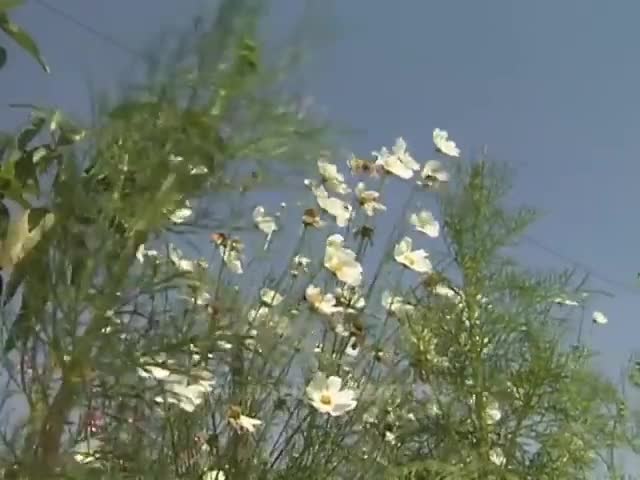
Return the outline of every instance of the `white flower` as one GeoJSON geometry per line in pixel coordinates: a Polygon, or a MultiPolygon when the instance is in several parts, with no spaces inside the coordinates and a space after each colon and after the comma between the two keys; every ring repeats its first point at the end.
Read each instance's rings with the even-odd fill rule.
{"type": "Polygon", "coordinates": [[[405,166],[414,171],[418,171],[420,168],[419,164],[412,157],[407,150],[407,146],[405,141],[402,137],[398,137],[392,149],[392,154],[398,157],[399,159],[405,166]]]}
{"type": "Polygon", "coordinates": [[[219,251],[221,256],[227,267],[234,273],[239,274],[243,273],[242,261],[242,256],[238,249],[229,246],[219,245],[219,251]]]}
{"type": "Polygon", "coordinates": [[[233,348],[233,346],[230,342],[222,340],[220,340],[216,342],[216,345],[222,350],[229,350],[233,348]]]}
{"type": "Polygon", "coordinates": [[[291,271],[292,275],[296,276],[297,275],[308,272],[308,268],[311,262],[311,259],[300,255],[296,255],[292,261],[293,265],[293,269],[291,271]]]}
{"type": "Polygon", "coordinates": [[[302,219],[304,227],[312,226],[316,228],[321,228],[325,226],[326,222],[321,219],[319,212],[312,208],[307,208],[303,213],[302,219]]]}
{"type": "Polygon", "coordinates": [[[359,354],[360,350],[360,343],[357,337],[353,336],[349,339],[349,341],[345,350],[346,354],[351,357],[355,357],[359,354]]]}
{"type": "Polygon", "coordinates": [[[348,311],[354,313],[365,308],[366,304],[366,300],[358,289],[346,285],[344,286],[335,288],[336,301],[348,311]]]}
{"type": "Polygon", "coordinates": [[[346,194],[350,192],[349,188],[345,183],[344,175],[338,172],[336,165],[323,160],[318,160],[317,165],[324,184],[336,193],[341,194],[346,194]]]}
{"type": "Polygon", "coordinates": [[[592,319],[594,323],[601,325],[604,325],[608,323],[608,319],[602,312],[598,311],[594,311],[592,315],[592,319]]]}
{"type": "Polygon", "coordinates": [[[193,213],[190,205],[187,200],[184,207],[176,209],[174,212],[169,215],[169,218],[173,223],[180,224],[184,223],[193,213]]]}
{"type": "Polygon", "coordinates": [[[399,296],[394,296],[387,290],[382,293],[381,302],[383,307],[397,317],[400,317],[411,314],[415,311],[415,306],[407,302],[405,302],[403,298],[399,296]]]}
{"type": "Polygon", "coordinates": [[[203,175],[209,173],[209,171],[206,166],[201,165],[196,167],[190,166],[189,169],[190,174],[195,175],[203,175]]]}
{"type": "Polygon", "coordinates": [[[410,237],[405,237],[394,247],[394,257],[396,261],[406,267],[419,273],[428,273],[432,271],[432,265],[428,258],[428,253],[422,249],[412,251],[412,241],[410,237]]]}
{"type": "Polygon", "coordinates": [[[579,302],[575,300],[568,298],[564,296],[560,296],[553,299],[553,302],[559,305],[572,306],[578,306],[579,302]]]}
{"type": "Polygon", "coordinates": [[[504,454],[500,448],[497,447],[492,449],[489,452],[489,457],[490,461],[499,466],[503,466],[506,462],[506,458],[504,454]]]}
{"type": "Polygon", "coordinates": [[[322,185],[318,186],[312,185],[311,187],[319,206],[329,214],[335,217],[336,223],[339,227],[345,227],[348,223],[352,215],[352,206],[346,202],[336,197],[329,197],[328,193],[322,185]]]}
{"type": "Polygon", "coordinates": [[[137,368],[137,372],[140,377],[147,378],[152,378],[156,380],[164,380],[170,377],[172,373],[171,371],[165,368],[155,365],[146,365],[137,368]]]}
{"type": "Polygon", "coordinates": [[[214,382],[211,378],[201,378],[197,383],[188,384],[188,378],[182,375],[172,374],[165,381],[165,393],[166,397],[162,396],[155,397],[155,401],[160,403],[164,402],[177,404],[182,409],[188,412],[192,412],[202,403],[213,386],[214,382]]]}
{"type": "Polygon", "coordinates": [[[228,419],[232,426],[239,432],[246,431],[250,433],[254,433],[257,426],[261,425],[263,422],[255,418],[249,417],[242,414],[240,408],[235,406],[232,406],[228,415],[228,419]]]}
{"type": "Polygon", "coordinates": [[[191,296],[185,296],[182,298],[186,298],[192,301],[196,305],[201,306],[210,304],[211,298],[210,294],[204,291],[199,291],[201,292],[194,291],[191,296]]]}
{"type": "Polygon", "coordinates": [[[284,297],[277,292],[271,289],[267,288],[262,288],[260,291],[260,298],[263,303],[268,306],[275,306],[279,304],[283,301],[284,297]]]}
{"type": "Polygon", "coordinates": [[[460,296],[455,290],[448,286],[442,283],[439,283],[432,289],[433,293],[440,296],[454,300],[459,301],[461,300],[460,296]]]}
{"type": "Polygon", "coordinates": [[[438,237],[440,229],[440,225],[431,212],[426,210],[423,210],[418,213],[411,214],[410,219],[410,223],[419,231],[424,233],[430,237],[434,238],[438,237]]]}
{"type": "Polygon", "coordinates": [[[256,206],[252,214],[255,225],[260,230],[268,236],[272,235],[272,233],[279,229],[273,216],[266,215],[264,207],[260,206],[256,206]]]}
{"type": "Polygon", "coordinates": [[[35,228],[30,231],[28,221],[30,210],[23,210],[18,216],[9,223],[7,230],[6,238],[0,242],[0,269],[10,269],[24,257],[40,240],[43,234],[53,226],[55,219],[54,213],[47,213],[35,228]]]}
{"type": "Polygon", "coordinates": [[[329,270],[335,274],[338,279],[351,286],[359,286],[362,280],[362,267],[356,259],[355,253],[351,250],[343,247],[344,238],[338,234],[333,234],[327,238],[324,260],[324,266],[329,270]]]}
{"type": "Polygon", "coordinates": [[[426,187],[437,187],[441,183],[448,182],[450,177],[448,172],[445,171],[440,162],[436,160],[431,160],[426,162],[421,173],[421,179],[418,183],[426,187]]]}
{"type": "Polygon", "coordinates": [[[203,474],[202,480],[226,480],[226,476],[224,472],[220,470],[210,470],[203,474]]]}
{"type": "Polygon", "coordinates": [[[376,158],[375,165],[379,165],[389,172],[403,179],[408,179],[412,177],[415,170],[419,170],[419,166],[415,160],[406,152],[406,145],[403,139],[398,138],[391,154],[384,146],[379,152],[371,152],[376,158]]]}
{"type": "Polygon", "coordinates": [[[486,420],[489,425],[494,424],[499,421],[502,417],[502,413],[497,402],[491,401],[487,407],[486,406],[485,412],[486,420]]]}
{"type": "Polygon", "coordinates": [[[306,299],[316,311],[324,315],[330,316],[337,313],[341,312],[343,309],[336,305],[336,300],[333,294],[324,294],[320,288],[310,284],[305,291],[305,297],[306,299]]]}
{"type": "Polygon", "coordinates": [[[136,252],[136,256],[137,260],[141,263],[143,263],[145,258],[153,257],[156,258],[158,257],[158,252],[155,250],[148,250],[146,249],[144,244],[140,244],[136,252]]]}
{"type": "Polygon", "coordinates": [[[448,132],[437,128],[433,132],[433,140],[437,150],[446,155],[453,157],[459,157],[460,153],[459,147],[457,149],[456,143],[448,139],[448,132]]]}
{"type": "Polygon", "coordinates": [[[207,268],[207,263],[201,260],[197,261],[187,260],[183,258],[182,253],[179,249],[172,244],[168,244],[168,255],[170,260],[179,271],[191,273],[194,272],[197,267],[203,268],[207,268]]]}
{"type": "Polygon", "coordinates": [[[100,455],[99,450],[102,446],[102,442],[96,439],[87,439],[76,444],[73,450],[73,457],[75,461],[79,463],[86,464],[93,462],[99,459],[100,455]]]}
{"type": "Polygon", "coordinates": [[[360,181],[356,187],[355,192],[358,198],[359,203],[362,207],[368,216],[373,216],[376,210],[385,211],[387,207],[377,201],[381,193],[371,190],[366,190],[365,184],[360,181]]]}
{"type": "Polygon", "coordinates": [[[306,389],[307,396],[313,406],[321,413],[327,413],[332,416],[339,416],[355,408],[357,404],[354,391],[349,389],[341,390],[342,381],[339,377],[331,376],[328,378],[322,373],[318,371],[306,389]]]}

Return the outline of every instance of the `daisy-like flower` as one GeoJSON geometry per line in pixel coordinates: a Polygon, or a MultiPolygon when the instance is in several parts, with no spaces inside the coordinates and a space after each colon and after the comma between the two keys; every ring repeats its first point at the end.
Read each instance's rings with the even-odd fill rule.
{"type": "Polygon", "coordinates": [[[460,149],[456,145],[454,141],[448,139],[448,132],[437,128],[433,132],[433,140],[437,150],[442,153],[449,156],[454,157],[460,157],[460,149]]]}
{"type": "Polygon", "coordinates": [[[355,336],[351,336],[345,349],[345,352],[348,356],[353,357],[357,357],[360,352],[360,340],[355,336]]]}
{"type": "Polygon", "coordinates": [[[315,196],[319,206],[329,214],[335,217],[336,223],[339,227],[345,227],[348,223],[352,215],[352,206],[348,203],[336,197],[329,197],[328,193],[322,184],[319,186],[311,185],[312,191],[315,196]]]}
{"type": "Polygon", "coordinates": [[[596,324],[600,325],[604,325],[608,323],[608,319],[602,312],[598,311],[594,311],[592,315],[592,321],[596,324]]]}
{"type": "Polygon", "coordinates": [[[219,470],[210,470],[206,472],[203,475],[202,479],[205,480],[226,480],[226,475],[223,471],[219,470]]]}
{"type": "Polygon", "coordinates": [[[242,261],[242,255],[241,253],[244,248],[244,246],[240,240],[236,238],[231,238],[223,233],[215,233],[211,235],[211,240],[218,245],[220,254],[227,267],[233,272],[237,274],[243,274],[242,261]]]}
{"type": "Polygon", "coordinates": [[[137,260],[141,263],[144,263],[145,258],[156,258],[158,257],[158,253],[157,251],[152,249],[150,250],[146,249],[144,244],[140,244],[140,245],[136,251],[136,256],[137,260]]]}
{"type": "Polygon", "coordinates": [[[418,163],[410,154],[407,150],[407,145],[405,141],[402,137],[398,137],[392,149],[392,154],[398,157],[399,160],[406,166],[413,171],[417,171],[421,168],[418,163]]]}
{"type": "Polygon", "coordinates": [[[278,228],[275,217],[273,216],[266,215],[264,207],[260,206],[256,206],[252,214],[253,219],[255,224],[258,229],[265,233],[267,237],[265,242],[264,249],[266,250],[273,234],[278,228]]]}
{"type": "Polygon", "coordinates": [[[185,296],[183,297],[193,302],[193,304],[200,306],[208,305],[211,300],[210,294],[204,291],[200,291],[194,290],[191,296],[185,296]]]}
{"type": "Polygon", "coordinates": [[[140,360],[142,361],[143,365],[137,368],[137,372],[140,377],[149,379],[151,378],[158,381],[168,379],[172,373],[172,371],[159,365],[161,363],[160,359],[155,361],[150,358],[144,358],[140,360]]]}
{"type": "Polygon", "coordinates": [[[274,231],[279,230],[275,220],[275,217],[266,215],[264,207],[260,206],[256,206],[252,214],[253,219],[256,227],[268,236],[270,236],[274,231]]]}
{"type": "Polygon", "coordinates": [[[227,267],[234,273],[239,274],[243,273],[242,261],[242,257],[240,253],[236,250],[226,247],[220,247],[220,253],[227,267]]]}
{"type": "Polygon", "coordinates": [[[280,294],[272,289],[266,288],[262,288],[260,291],[260,296],[261,302],[268,306],[275,306],[279,304],[283,301],[284,297],[280,294]]]}
{"type": "Polygon", "coordinates": [[[423,210],[418,213],[411,214],[410,218],[410,222],[415,228],[417,230],[423,233],[432,238],[438,237],[440,230],[440,226],[438,222],[430,211],[426,210],[423,210]]]}
{"type": "Polygon", "coordinates": [[[205,375],[203,371],[200,377],[196,383],[189,384],[186,376],[175,374],[171,374],[165,381],[165,396],[160,395],[155,397],[155,401],[159,403],[164,403],[164,402],[177,404],[180,408],[188,412],[193,412],[204,400],[215,383],[209,375],[205,375]]]}
{"type": "Polygon", "coordinates": [[[381,302],[382,306],[389,312],[397,317],[405,316],[411,314],[415,311],[415,306],[405,301],[402,297],[393,295],[387,290],[382,293],[381,302]]]}
{"type": "Polygon", "coordinates": [[[571,306],[578,306],[579,302],[577,301],[564,296],[560,296],[553,299],[553,303],[560,305],[571,306]]]}
{"type": "Polygon", "coordinates": [[[96,439],[86,439],[76,444],[73,450],[73,457],[76,462],[86,464],[99,460],[100,456],[100,450],[102,446],[102,442],[96,439]]]}
{"type": "Polygon", "coordinates": [[[358,197],[358,201],[360,205],[364,210],[368,216],[373,216],[377,210],[381,211],[385,211],[386,207],[378,201],[380,194],[379,192],[371,190],[366,190],[366,186],[363,182],[359,182],[356,187],[355,192],[356,196],[358,197]]]}
{"type": "Polygon", "coordinates": [[[384,147],[378,152],[371,152],[376,158],[375,165],[383,168],[387,171],[403,179],[408,179],[412,177],[415,170],[419,170],[419,165],[415,161],[406,151],[406,145],[403,140],[399,138],[393,148],[393,152],[391,153],[384,147]]]}
{"type": "Polygon", "coordinates": [[[405,237],[394,247],[394,257],[397,262],[414,271],[421,273],[430,273],[432,270],[432,265],[428,258],[428,254],[424,249],[412,250],[412,241],[410,237],[405,237]]]}
{"type": "Polygon", "coordinates": [[[181,224],[191,217],[193,212],[191,207],[189,201],[187,200],[184,207],[176,209],[169,215],[169,219],[176,224],[181,224]]]}
{"type": "Polygon", "coordinates": [[[352,410],[356,407],[355,392],[350,389],[341,390],[342,384],[342,380],[336,376],[331,376],[327,378],[324,373],[318,371],[306,389],[307,397],[315,409],[322,413],[327,413],[332,416],[340,416],[352,410]]]}
{"type": "Polygon", "coordinates": [[[305,227],[311,226],[315,228],[322,228],[327,223],[322,220],[318,211],[313,208],[309,208],[304,211],[302,219],[305,227]]]}
{"type": "Polygon", "coordinates": [[[336,300],[335,296],[329,293],[323,294],[322,289],[311,284],[305,289],[305,298],[318,313],[329,316],[342,312],[342,308],[336,305],[336,300]]]}
{"type": "Polygon", "coordinates": [[[207,263],[202,260],[195,261],[191,260],[188,260],[184,258],[181,251],[172,244],[168,244],[168,255],[169,259],[177,269],[183,272],[188,273],[193,273],[197,268],[201,268],[205,269],[208,267],[207,263]]]}
{"type": "Polygon", "coordinates": [[[347,312],[355,313],[364,309],[366,305],[366,301],[364,297],[358,289],[346,285],[341,287],[336,287],[335,292],[337,302],[340,306],[344,307],[347,312]]]}
{"type": "Polygon", "coordinates": [[[357,158],[352,154],[351,157],[347,160],[347,164],[349,167],[353,175],[364,174],[369,174],[372,176],[378,176],[380,168],[373,162],[366,160],[357,158]]]}
{"type": "Polygon", "coordinates": [[[191,166],[189,167],[189,171],[191,175],[201,175],[208,174],[209,170],[205,166],[201,165],[196,167],[191,166]]]}
{"type": "Polygon", "coordinates": [[[498,466],[503,466],[506,462],[506,458],[502,450],[498,447],[494,448],[489,451],[489,458],[491,462],[498,466]]]}
{"type": "Polygon", "coordinates": [[[240,433],[245,432],[254,433],[257,426],[261,425],[263,422],[255,418],[249,417],[242,414],[240,407],[236,406],[231,406],[228,413],[228,420],[233,427],[240,433]]]}
{"type": "Polygon", "coordinates": [[[442,167],[441,163],[436,160],[431,160],[426,162],[420,175],[422,179],[418,183],[426,187],[431,188],[438,187],[442,183],[448,182],[450,178],[449,173],[442,167]]]}
{"type": "Polygon", "coordinates": [[[485,417],[488,425],[492,425],[499,421],[502,417],[502,413],[497,402],[491,400],[485,410],[485,417]]]}
{"type": "Polygon", "coordinates": [[[55,219],[54,213],[49,213],[44,216],[38,225],[33,230],[29,230],[29,218],[30,210],[24,210],[19,214],[9,224],[5,239],[0,242],[0,269],[10,269],[24,257],[40,240],[43,234],[53,226],[55,219]]]}
{"type": "Polygon", "coordinates": [[[346,184],[344,175],[339,172],[336,165],[321,159],[317,163],[318,169],[323,182],[329,189],[339,194],[346,194],[350,192],[350,188],[346,184]]]}
{"type": "Polygon", "coordinates": [[[301,255],[296,255],[292,261],[293,267],[290,273],[294,276],[297,276],[303,273],[307,273],[310,265],[311,261],[310,259],[301,255]]]}
{"type": "Polygon", "coordinates": [[[263,306],[259,307],[250,309],[248,313],[248,318],[250,322],[262,322],[268,319],[271,314],[270,308],[263,306]]]}
{"type": "Polygon", "coordinates": [[[443,283],[437,283],[432,289],[433,293],[436,295],[447,298],[457,301],[462,301],[461,294],[456,292],[454,289],[448,286],[443,283]]]}
{"type": "Polygon", "coordinates": [[[338,279],[351,286],[355,287],[359,286],[362,280],[362,267],[356,259],[356,254],[351,250],[343,247],[344,239],[340,234],[333,234],[327,238],[324,260],[324,266],[333,273],[338,279]]]}

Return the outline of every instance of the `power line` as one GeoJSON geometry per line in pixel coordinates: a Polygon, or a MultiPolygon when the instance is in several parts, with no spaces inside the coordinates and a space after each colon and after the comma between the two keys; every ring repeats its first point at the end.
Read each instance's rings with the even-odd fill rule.
{"type": "Polygon", "coordinates": [[[116,48],[136,58],[146,58],[142,52],[138,51],[108,34],[99,30],[92,26],[83,22],[60,8],[51,4],[44,0],[32,0],[38,5],[53,14],[73,24],[87,33],[96,37],[116,48]]]}
{"type": "MultiPolygon", "coordinates": [[[[524,235],[525,240],[535,247],[559,259],[583,270],[594,278],[602,282],[635,295],[640,295],[640,288],[635,288],[631,285],[613,278],[600,272],[596,269],[588,264],[564,254],[529,235],[524,235]]],[[[96,37],[116,48],[136,58],[145,59],[145,54],[132,48],[118,39],[87,24],[58,7],[52,5],[44,0],[32,0],[37,4],[51,13],[75,25],[87,33],[96,37]]]]}
{"type": "Polygon", "coordinates": [[[631,285],[611,277],[599,271],[590,265],[564,254],[529,235],[525,234],[523,236],[526,241],[535,247],[559,259],[578,267],[587,273],[592,277],[602,282],[635,295],[640,295],[640,288],[635,288],[631,285]]]}

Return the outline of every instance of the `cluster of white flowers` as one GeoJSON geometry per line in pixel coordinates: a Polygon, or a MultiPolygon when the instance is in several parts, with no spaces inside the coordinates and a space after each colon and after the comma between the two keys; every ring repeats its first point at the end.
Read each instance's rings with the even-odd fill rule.
{"type": "MultiPolygon", "coordinates": [[[[342,350],[352,357],[357,356],[361,345],[360,328],[348,325],[349,314],[356,317],[366,309],[368,296],[363,294],[367,284],[360,250],[349,247],[348,233],[352,232],[352,225],[362,219],[363,226],[353,232],[366,232],[374,218],[386,211],[381,192],[371,188],[359,180],[351,186],[336,165],[323,158],[317,162],[319,179],[305,179],[317,208],[305,208],[301,219],[305,229],[320,229],[333,222],[340,233],[331,231],[325,239],[321,271],[310,273],[313,261],[297,252],[287,267],[292,284],[301,285],[308,309],[321,322],[328,321],[334,333],[347,348],[342,350]],[[316,273],[325,275],[336,287],[328,286],[317,279],[316,273]]],[[[385,146],[373,153],[373,161],[352,157],[346,162],[353,174],[367,174],[374,179],[392,175],[406,181],[419,176],[414,183],[431,190],[439,187],[450,180],[450,175],[439,160],[428,160],[422,165],[413,158],[404,139],[399,137],[389,151],[385,146]]],[[[151,362],[147,361],[137,370],[140,376],[162,385],[162,394],[155,396],[155,401],[162,404],[174,404],[184,411],[192,412],[202,405],[215,385],[212,375],[204,371],[179,374],[171,362],[151,362]]],[[[442,227],[433,213],[425,208],[409,213],[408,222],[409,228],[394,245],[393,258],[399,267],[430,278],[434,268],[429,253],[415,244],[439,237],[442,227]]],[[[305,395],[307,403],[318,412],[335,418],[355,410],[359,402],[358,381],[355,375],[337,376],[318,371],[306,384],[305,395]],[[342,388],[345,383],[353,388],[342,388]]],[[[248,310],[248,320],[254,340],[257,323],[266,321],[275,326],[274,318],[289,319],[279,313],[292,304],[276,289],[281,286],[276,282],[274,288],[262,287],[258,293],[258,305],[248,310]]],[[[210,235],[220,254],[221,266],[236,274],[243,274],[244,243],[221,232],[210,235]]],[[[402,322],[416,311],[418,305],[387,289],[383,291],[379,303],[389,316],[402,322]]],[[[253,225],[266,236],[265,249],[269,247],[274,234],[279,230],[279,213],[270,216],[264,206],[257,205],[252,212],[253,225]]],[[[253,433],[263,424],[262,420],[245,414],[240,406],[233,405],[228,409],[227,422],[239,433],[253,433]]],[[[176,246],[168,244],[168,260],[181,272],[192,274],[208,268],[206,261],[186,259],[176,246]]],[[[444,130],[435,129],[433,133],[434,150],[447,157],[458,158],[461,151],[444,130]]],[[[444,281],[431,286],[430,291],[442,300],[464,308],[464,294],[444,281]]],[[[502,411],[495,400],[486,398],[484,420],[488,426],[502,421],[502,411]]],[[[192,216],[191,206],[187,201],[184,206],[167,213],[172,223],[181,224],[192,216]]],[[[430,335],[420,347],[436,361],[445,366],[449,359],[435,353],[436,338],[430,335]]],[[[190,297],[196,306],[208,306],[214,300],[207,291],[194,291],[190,297]]],[[[158,259],[159,253],[142,245],[135,254],[140,263],[158,259]]],[[[494,448],[489,451],[489,460],[501,467],[506,461],[502,450],[494,448]]],[[[564,296],[552,300],[559,305],[579,306],[581,302],[564,296]]],[[[203,474],[203,478],[225,480],[225,473],[220,470],[211,470],[203,474]]],[[[594,323],[602,325],[609,322],[604,314],[597,311],[591,316],[594,323]]],[[[395,442],[393,431],[385,431],[384,436],[391,443],[395,442]]],[[[299,304],[291,312],[300,313],[299,304]]],[[[434,416],[440,413],[434,403],[434,416]]],[[[478,297],[482,302],[487,303],[489,299],[478,297]]]]}

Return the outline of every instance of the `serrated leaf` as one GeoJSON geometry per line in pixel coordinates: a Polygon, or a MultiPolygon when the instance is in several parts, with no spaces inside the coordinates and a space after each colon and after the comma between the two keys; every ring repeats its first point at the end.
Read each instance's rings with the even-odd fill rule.
{"type": "Polygon", "coordinates": [[[20,27],[11,21],[5,13],[0,13],[0,28],[37,61],[46,73],[50,72],[49,68],[44,60],[36,43],[29,34],[20,27]]]}

